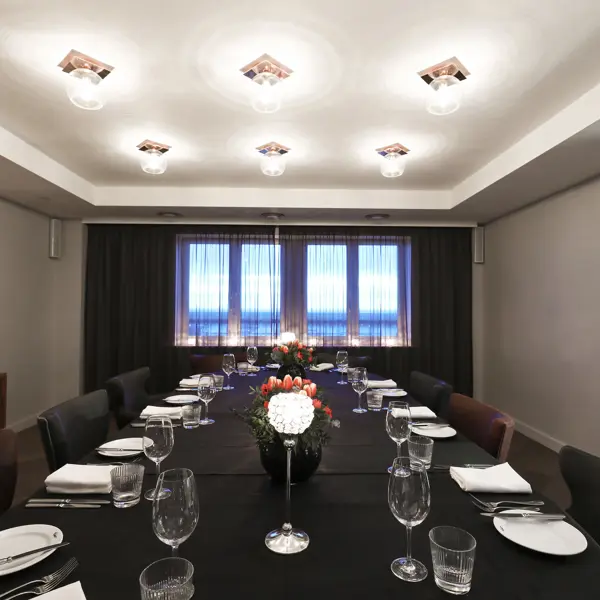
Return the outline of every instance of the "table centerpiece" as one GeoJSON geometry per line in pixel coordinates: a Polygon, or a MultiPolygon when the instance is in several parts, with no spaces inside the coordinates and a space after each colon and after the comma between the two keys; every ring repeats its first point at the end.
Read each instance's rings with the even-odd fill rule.
{"type": "Polygon", "coordinates": [[[301,342],[295,339],[284,343],[283,342],[273,348],[271,354],[272,361],[280,365],[277,375],[278,379],[282,379],[286,376],[306,378],[306,368],[312,364],[313,360],[313,348],[308,347],[301,342]]]}

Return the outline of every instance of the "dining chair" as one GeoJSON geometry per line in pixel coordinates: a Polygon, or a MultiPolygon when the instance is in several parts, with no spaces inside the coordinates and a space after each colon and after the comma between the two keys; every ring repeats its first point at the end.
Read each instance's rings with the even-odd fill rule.
{"type": "Polygon", "coordinates": [[[443,381],[432,376],[418,371],[411,371],[409,378],[409,394],[416,400],[423,405],[428,407],[438,415],[444,418],[447,418],[450,396],[453,391],[452,386],[443,381]]]}
{"type": "Polygon", "coordinates": [[[17,437],[14,431],[10,429],[2,429],[0,432],[0,515],[9,509],[13,501],[16,486],[17,476],[17,437]]]}
{"type": "Polygon", "coordinates": [[[166,394],[149,394],[147,390],[147,384],[150,377],[150,370],[147,366],[115,376],[104,383],[110,402],[110,409],[114,413],[118,428],[122,428],[138,417],[144,408],[164,398],[166,394]]]}
{"type": "Polygon", "coordinates": [[[372,357],[368,356],[349,356],[349,367],[352,368],[363,367],[368,369],[369,371],[372,360],[372,357]]]}
{"type": "Polygon", "coordinates": [[[336,358],[335,354],[325,353],[317,353],[315,357],[315,364],[318,365],[324,363],[336,364],[336,358]]]}
{"type": "Polygon", "coordinates": [[[559,453],[559,464],[562,475],[569,489],[571,496],[571,505],[566,512],[582,526],[596,541],[600,544],[600,509],[597,504],[600,497],[600,458],[584,451],[571,446],[563,446],[559,453]]]}
{"type": "Polygon", "coordinates": [[[93,392],[71,399],[40,414],[37,421],[49,468],[52,472],[68,463],[78,462],[87,454],[106,441],[111,417],[110,413],[108,396],[106,390],[98,390],[93,392]]]}
{"type": "Polygon", "coordinates": [[[210,355],[204,354],[194,354],[190,356],[190,362],[191,374],[212,373],[221,370],[223,355],[221,354],[214,354],[210,355]]]}
{"type": "Polygon", "coordinates": [[[449,407],[447,418],[450,425],[501,462],[506,462],[508,455],[515,425],[513,418],[492,406],[461,394],[453,393],[450,398],[449,407]]]}
{"type": "Polygon", "coordinates": [[[0,429],[3,429],[6,425],[7,399],[7,373],[0,373],[0,429]]]}

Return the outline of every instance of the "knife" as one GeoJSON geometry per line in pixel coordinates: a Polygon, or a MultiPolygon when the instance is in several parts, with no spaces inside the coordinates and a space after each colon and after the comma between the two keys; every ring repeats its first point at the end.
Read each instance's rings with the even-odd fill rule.
{"type": "Polygon", "coordinates": [[[555,513],[527,513],[523,512],[515,513],[495,513],[481,512],[480,515],[488,517],[496,517],[506,519],[520,519],[536,521],[560,521],[566,518],[565,514],[555,513]]]}
{"type": "Polygon", "coordinates": [[[0,565],[2,565],[27,556],[46,551],[59,548],[66,546],[70,544],[70,542],[64,542],[60,543],[44,546],[15,555],[6,557],[4,558],[0,558],[0,565]]]}
{"type": "Polygon", "coordinates": [[[452,467],[466,468],[483,469],[490,468],[496,465],[490,464],[476,464],[469,463],[461,465],[432,465],[431,470],[443,470],[448,471],[452,467]]]}
{"type": "Polygon", "coordinates": [[[63,503],[70,504],[74,503],[85,504],[97,504],[106,505],[111,504],[110,500],[99,499],[61,498],[31,498],[26,502],[31,503],[35,503],[46,504],[50,503],[55,504],[63,503]]]}
{"type": "MultiPolygon", "coordinates": [[[[136,423],[132,423],[131,422],[130,427],[135,428],[145,428],[146,425],[145,422],[139,423],[140,422],[136,423]]],[[[183,425],[175,422],[171,424],[173,428],[180,427],[183,425]]],[[[107,449],[110,450],[112,449],[107,449]]]]}
{"type": "Polygon", "coordinates": [[[101,508],[102,505],[95,503],[96,504],[84,503],[66,503],[29,503],[25,505],[25,508],[89,508],[101,508]]]}
{"type": "Polygon", "coordinates": [[[104,452],[108,451],[113,452],[134,452],[139,453],[143,452],[143,448],[135,448],[137,449],[129,448],[121,448],[105,447],[107,448],[101,447],[95,448],[96,453],[97,452],[103,451],[104,452]]]}

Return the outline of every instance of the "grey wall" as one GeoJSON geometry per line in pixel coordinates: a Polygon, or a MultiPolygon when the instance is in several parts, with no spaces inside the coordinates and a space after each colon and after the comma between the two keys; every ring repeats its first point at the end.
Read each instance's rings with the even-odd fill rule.
{"type": "Polygon", "coordinates": [[[519,422],[522,431],[556,449],[566,442],[600,455],[600,391],[598,374],[600,367],[600,180],[596,180],[497,221],[486,228],[486,262],[484,266],[474,266],[475,281],[482,280],[474,286],[475,318],[484,324],[477,328],[474,342],[475,388],[480,398],[512,414],[519,422]]]}
{"type": "Polygon", "coordinates": [[[37,414],[45,409],[79,393],[81,377],[81,336],[84,226],[79,222],[64,222],[63,227],[63,258],[59,260],[48,259],[48,218],[0,200],[0,372],[8,372],[8,424],[19,429],[33,424],[37,414]]]}

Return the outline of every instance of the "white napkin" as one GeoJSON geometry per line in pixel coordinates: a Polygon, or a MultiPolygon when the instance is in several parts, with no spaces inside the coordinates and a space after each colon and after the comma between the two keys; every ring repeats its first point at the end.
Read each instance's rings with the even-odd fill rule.
{"type": "Polygon", "coordinates": [[[78,465],[72,464],[67,464],[62,467],[48,476],[45,481],[46,489],[48,493],[67,494],[106,494],[110,493],[112,488],[111,481],[111,471],[115,466],[78,465]]]}
{"type": "Polygon", "coordinates": [[[457,483],[463,491],[471,492],[508,493],[532,493],[532,489],[529,483],[511,468],[508,462],[485,469],[452,467],[450,469],[450,475],[457,483]]]}
{"type": "Polygon", "coordinates": [[[169,407],[147,406],[140,415],[141,419],[147,418],[150,416],[165,416],[173,418],[181,418],[181,407],[169,407]]]}
{"type": "Polygon", "coordinates": [[[332,363],[319,363],[321,364],[311,366],[311,370],[314,371],[322,371],[332,369],[335,367],[332,363]]]}
{"type": "MultiPolygon", "coordinates": [[[[427,407],[423,406],[417,406],[413,407],[410,407],[410,415],[411,419],[432,419],[436,418],[436,414],[432,410],[427,407]]],[[[392,408],[392,416],[397,417],[406,416],[407,411],[401,408],[392,408]]]]}
{"type": "Polygon", "coordinates": [[[368,383],[368,387],[376,389],[393,388],[397,388],[397,383],[390,379],[386,380],[379,380],[381,381],[369,380],[368,383]]]}
{"type": "Polygon", "coordinates": [[[78,581],[58,588],[45,594],[47,596],[47,600],[86,600],[80,581],[78,581]]]}
{"type": "Polygon", "coordinates": [[[179,387],[188,387],[197,388],[198,386],[198,379],[199,375],[194,378],[186,378],[182,379],[179,383],[179,387]]]}

